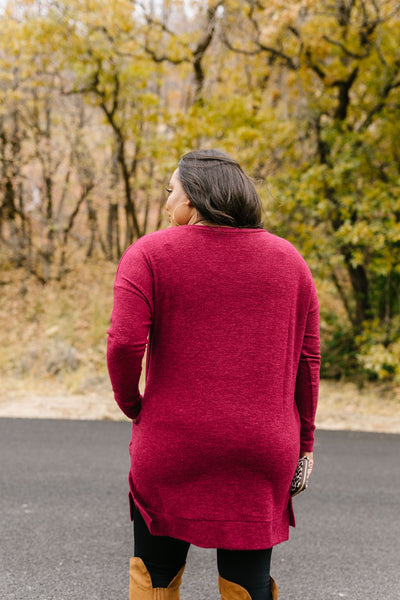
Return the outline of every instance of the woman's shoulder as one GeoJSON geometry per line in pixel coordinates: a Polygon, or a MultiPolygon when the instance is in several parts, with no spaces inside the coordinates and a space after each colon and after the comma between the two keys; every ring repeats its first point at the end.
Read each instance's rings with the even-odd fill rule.
{"type": "Polygon", "coordinates": [[[302,258],[300,253],[293,243],[286,239],[270,232],[266,232],[267,234],[266,238],[270,246],[275,249],[290,256],[298,257],[302,258]]]}
{"type": "Polygon", "coordinates": [[[311,271],[306,261],[299,250],[295,246],[293,243],[286,239],[268,232],[267,238],[270,251],[275,258],[275,259],[282,267],[282,260],[288,266],[293,266],[298,270],[311,277],[311,271]]]}
{"type": "Polygon", "coordinates": [[[183,252],[187,242],[187,236],[178,227],[172,228],[154,231],[146,234],[136,240],[126,249],[121,258],[120,265],[142,265],[151,269],[160,262],[164,263],[172,253],[173,254],[179,247],[183,252]]]}
{"type": "Polygon", "coordinates": [[[126,249],[125,253],[132,254],[139,252],[145,252],[163,246],[168,240],[173,238],[177,234],[173,233],[179,228],[170,228],[166,229],[163,229],[148,233],[142,236],[136,240],[126,249]]]}

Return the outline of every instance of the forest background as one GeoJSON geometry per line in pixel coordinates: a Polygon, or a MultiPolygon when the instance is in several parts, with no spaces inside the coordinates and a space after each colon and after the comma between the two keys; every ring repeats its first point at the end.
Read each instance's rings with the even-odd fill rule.
{"type": "Polygon", "coordinates": [[[385,397],[399,414],[400,372],[400,4],[392,0],[259,0],[14,0],[0,5],[0,329],[1,341],[0,370],[3,395],[40,386],[77,393],[106,389],[105,341],[112,303],[112,284],[118,260],[126,247],[144,233],[166,226],[165,188],[180,157],[190,149],[215,147],[234,155],[254,179],[263,199],[265,229],[290,240],[305,257],[315,277],[321,305],[322,374],[325,379],[375,386],[381,403],[385,397]]]}

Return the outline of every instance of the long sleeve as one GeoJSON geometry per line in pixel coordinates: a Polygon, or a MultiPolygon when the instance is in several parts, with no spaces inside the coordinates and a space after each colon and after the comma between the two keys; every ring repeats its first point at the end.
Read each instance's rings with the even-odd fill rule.
{"type": "Polygon", "coordinates": [[[315,287],[313,289],[303,341],[300,358],[296,381],[295,398],[299,413],[301,422],[300,443],[300,451],[313,451],[315,423],[315,417],[318,399],[319,376],[320,370],[320,346],[319,323],[319,307],[315,287]]]}
{"type": "Polygon", "coordinates": [[[115,399],[121,409],[129,418],[134,419],[138,415],[141,405],[141,396],[139,390],[139,383],[143,358],[147,343],[152,317],[152,275],[151,270],[144,255],[134,244],[126,252],[120,261],[114,285],[114,301],[110,327],[108,331],[107,356],[107,364],[115,399]]]}

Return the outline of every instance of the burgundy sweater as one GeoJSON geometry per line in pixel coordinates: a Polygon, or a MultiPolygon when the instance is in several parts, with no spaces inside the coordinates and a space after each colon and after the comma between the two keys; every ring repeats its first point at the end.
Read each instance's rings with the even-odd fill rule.
{"type": "Polygon", "coordinates": [[[160,231],[145,236],[128,248],[121,260],[115,280],[113,309],[108,341],[108,366],[116,401],[127,416],[133,419],[131,444],[130,492],[152,534],[176,537],[199,546],[230,549],[257,549],[268,548],[287,539],[289,524],[294,525],[289,489],[300,451],[312,451],[320,365],[318,303],[313,279],[304,260],[290,243],[263,230],[189,225],[160,231]],[[138,387],[142,360],[147,345],[146,390],[142,398],[138,387]]]}

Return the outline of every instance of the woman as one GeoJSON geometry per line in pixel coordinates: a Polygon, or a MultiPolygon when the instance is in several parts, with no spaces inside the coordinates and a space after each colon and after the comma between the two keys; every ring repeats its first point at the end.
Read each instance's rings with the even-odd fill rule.
{"type": "Polygon", "coordinates": [[[116,401],[124,413],[133,420],[130,448],[131,466],[129,477],[132,518],[134,522],[135,557],[130,560],[130,599],[178,599],[180,582],[190,544],[217,549],[221,599],[266,600],[278,598],[278,590],[269,572],[272,547],[288,538],[289,525],[295,525],[289,487],[300,455],[311,458],[320,365],[318,303],[313,280],[306,263],[290,243],[265,231],[261,225],[261,201],[252,183],[235,160],[216,149],[186,153],[171,178],[166,206],[172,227],[142,237],[125,252],[118,269],[114,289],[114,302],[108,345],[108,366],[116,401]],[[142,398],[138,388],[142,359],[147,345],[146,388],[142,398]]]}

